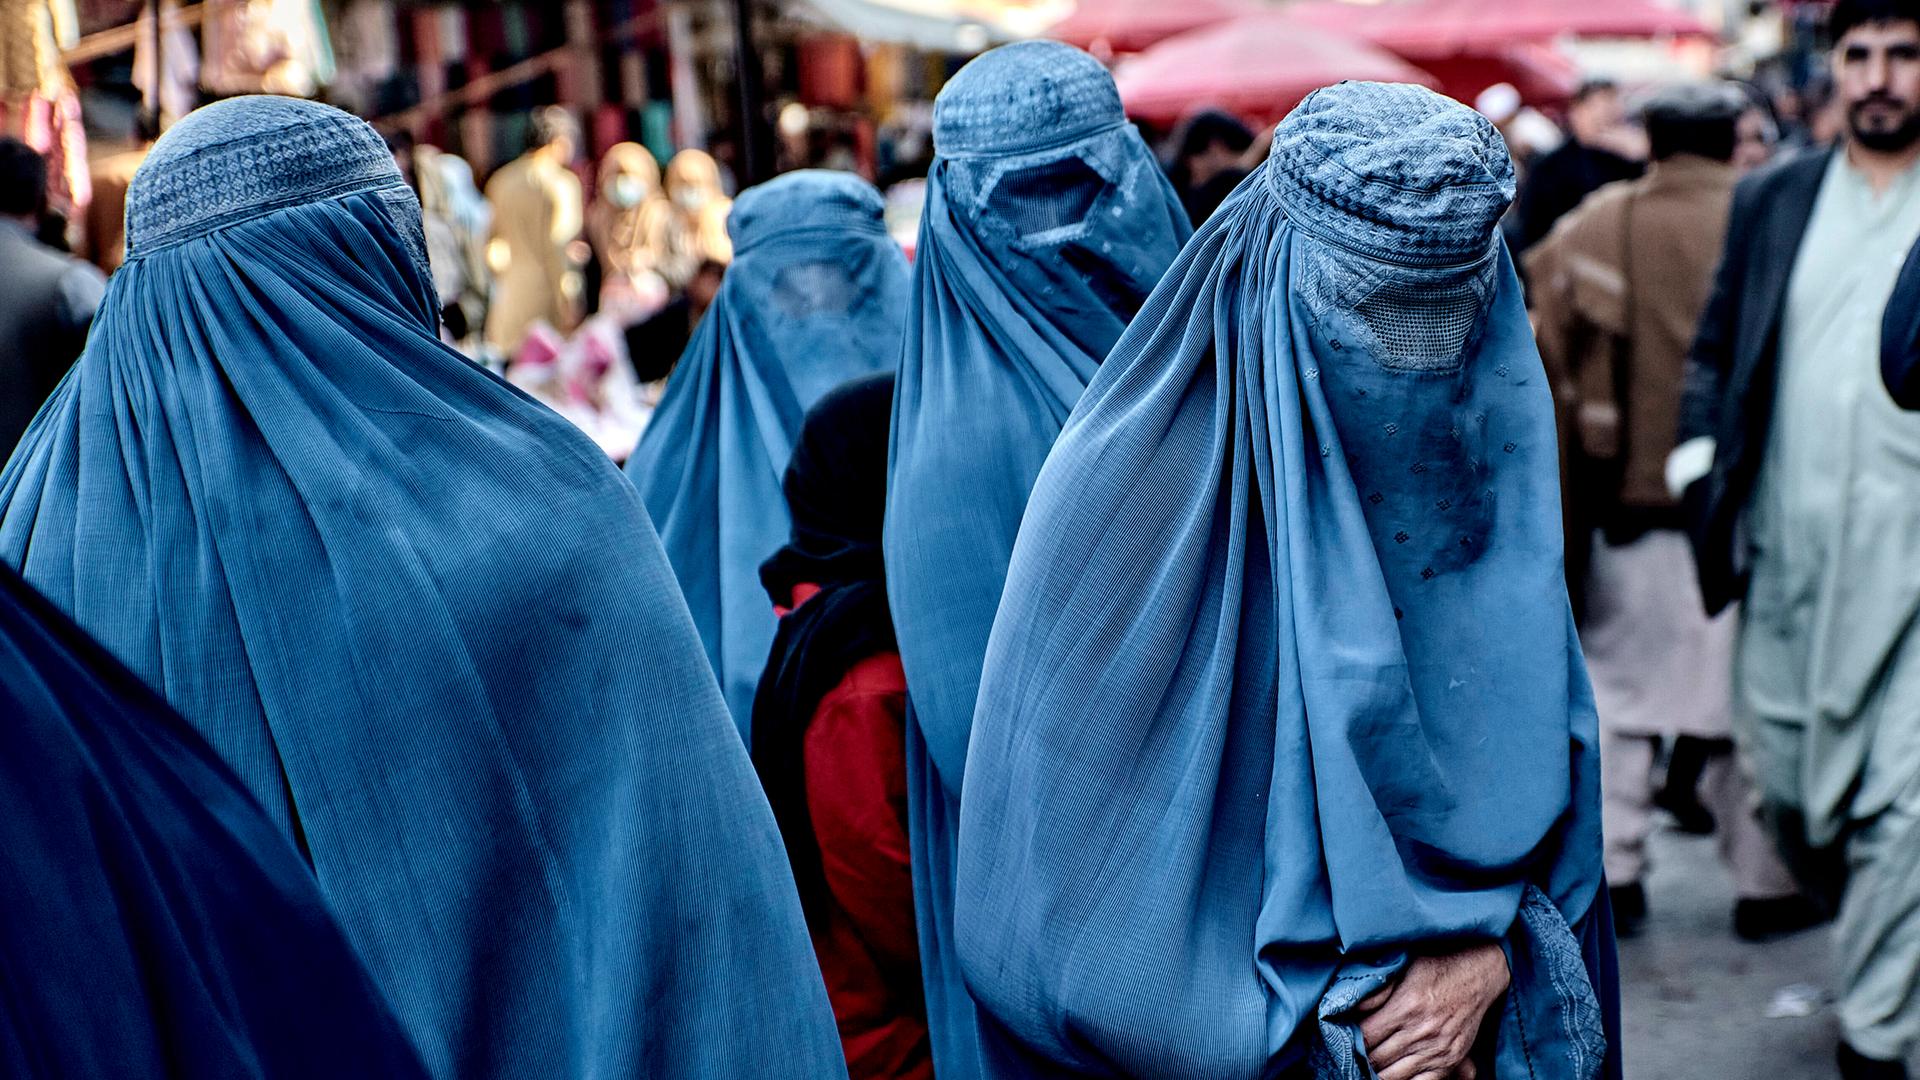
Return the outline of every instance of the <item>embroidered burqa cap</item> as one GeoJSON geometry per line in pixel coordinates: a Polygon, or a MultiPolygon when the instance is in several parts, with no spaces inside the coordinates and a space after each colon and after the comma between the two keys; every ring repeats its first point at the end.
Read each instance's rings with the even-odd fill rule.
{"type": "Polygon", "coordinates": [[[1596,717],[1570,614],[1563,574],[1553,408],[1512,266],[1495,226],[1514,190],[1510,159],[1491,123],[1464,107],[1416,86],[1345,84],[1316,92],[1279,126],[1270,156],[1198,232],[1093,379],[1033,486],[987,652],[961,799],[955,926],[966,981],[1036,1074],[1215,1077],[1270,1075],[1311,1056],[1319,1077],[1365,1077],[1364,1050],[1341,1014],[1424,946],[1476,939],[1509,941],[1515,984],[1500,1026],[1498,1074],[1591,1078],[1606,1051],[1594,976],[1612,945],[1604,913],[1589,917],[1601,886],[1596,717]]]}
{"type": "Polygon", "coordinates": [[[112,279],[85,351],[0,475],[0,557],[166,697],[309,860],[321,893],[436,1076],[754,1076],[770,1071],[759,1034],[795,1075],[836,1075],[845,1065],[779,839],[659,544],[633,488],[579,430],[439,342],[434,289],[419,250],[420,209],[367,124],[321,104],[255,96],[223,101],[182,120],[157,143],[129,190],[130,260],[112,279]]]}
{"type": "MultiPolygon", "coordinates": [[[[127,196],[126,233],[129,258],[147,254],[230,225],[297,205],[359,193],[374,193],[395,206],[396,225],[405,233],[410,220],[403,211],[413,197],[386,143],[369,124],[345,112],[299,99],[265,95],[230,99],[196,111],[173,126],[141,162],[127,196]]],[[[423,251],[416,225],[403,240],[423,251]]]]}
{"type": "Polygon", "coordinates": [[[953,834],[981,663],[1027,492],[1086,383],[1192,232],[1186,214],[1153,155],[1126,119],[1111,75],[1086,52],[1055,42],[1025,42],[993,49],[968,64],[941,90],[934,107],[935,151],[916,254],[912,306],[895,397],[884,555],[911,707],[908,723],[909,793],[922,960],[936,1070],[949,1080],[966,1080],[975,1068],[972,1004],[961,982],[951,943],[953,834]]]}

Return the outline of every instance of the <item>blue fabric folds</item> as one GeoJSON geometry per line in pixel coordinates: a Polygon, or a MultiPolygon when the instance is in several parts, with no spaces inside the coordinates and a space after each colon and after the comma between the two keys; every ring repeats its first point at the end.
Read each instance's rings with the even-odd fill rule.
{"type": "Polygon", "coordinates": [[[309,858],[322,893],[437,1077],[834,1076],[845,1066],[777,832],[636,492],[576,428],[437,341],[434,290],[419,252],[420,212],[375,132],[337,109],[284,99],[237,98],[207,107],[173,127],[148,156],[129,193],[130,260],[113,278],[86,351],[0,476],[0,555],[179,709],[309,858]]]}
{"type": "MultiPolygon", "coordinates": [[[[1595,714],[1564,591],[1552,406],[1513,269],[1494,227],[1512,192],[1511,161],[1493,128],[1471,111],[1418,87],[1346,83],[1311,95],[1278,129],[1272,154],[1195,236],[1091,383],[1033,488],[987,655],[961,803],[955,930],[967,984],[1026,1056],[1066,1075],[1243,1078],[1304,1061],[1324,996],[1342,974],[1393,966],[1418,943],[1510,936],[1529,885],[1551,898],[1563,924],[1580,922],[1601,886],[1595,714]]],[[[1578,1008],[1592,987],[1527,977],[1517,964],[1514,997],[1578,1008]]],[[[1549,1055],[1518,1075],[1584,1078],[1568,1054],[1549,1055]]]]}
{"type": "Polygon", "coordinates": [[[914,709],[942,780],[958,793],[981,664],[1028,491],[1061,427],[1091,376],[1192,232],[1173,189],[1124,115],[1111,76],[1088,54],[1056,42],[1027,42],[995,49],[962,68],[935,101],[935,152],[916,257],[913,299],[895,403],[885,546],[890,590],[914,709]]]}
{"type": "Polygon", "coordinates": [[[893,367],[898,358],[910,284],[904,256],[883,228],[881,196],[871,185],[850,174],[813,170],[788,173],[740,195],[727,222],[736,253],[722,287],[669,381],[667,392],[627,466],[661,537],[742,736],[749,735],[752,700],[776,630],[776,619],[759,580],[758,567],[787,541],[790,523],[780,484],[805,413],[824,393],[853,378],[893,367]]]}
{"type": "Polygon", "coordinates": [[[1081,391],[1192,231],[1175,193],[1123,112],[1112,78],[1090,55],[1058,43],[1030,42],[997,48],[970,63],[947,84],[934,104],[935,159],[917,248],[912,310],[895,398],[884,548],[891,602],[911,701],[908,723],[909,817],[922,965],[936,1069],[945,1080],[963,1080],[977,1072],[976,1019],[952,950],[952,881],[957,808],[980,668],[1029,487],[1081,391]]]}
{"type": "Polygon", "coordinates": [[[425,1071],[396,1017],[322,902],[319,888],[299,854],[201,739],[150,690],[4,567],[0,567],[0,828],[0,890],[7,914],[0,924],[0,1073],[10,1078],[125,1077],[159,1078],[256,1077],[268,1080],[362,1076],[425,1078],[425,1071]]]}

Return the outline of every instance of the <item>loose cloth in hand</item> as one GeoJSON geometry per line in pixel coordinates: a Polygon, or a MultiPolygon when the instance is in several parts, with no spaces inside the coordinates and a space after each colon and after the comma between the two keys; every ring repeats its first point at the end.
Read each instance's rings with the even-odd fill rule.
{"type": "Polygon", "coordinates": [[[913,302],[895,400],[884,549],[896,629],[909,687],[908,749],[916,904],[936,1066],[944,1080],[965,1080],[977,1069],[973,1010],[958,972],[951,939],[953,840],[964,761],[981,663],[1029,487],[1083,387],[1192,231],[1176,194],[1124,114],[1112,78],[1090,55],[1059,43],[1033,42],[1000,47],[971,62],[942,90],[934,106],[935,152],[916,256],[913,302]]]}
{"type": "Polygon", "coordinates": [[[173,127],[148,156],[128,196],[129,261],[113,278],[86,351],[0,476],[0,556],[163,694],[209,742],[310,860],[323,894],[437,1077],[833,1076],[844,1066],[778,835],[637,494],[600,451],[570,424],[440,343],[418,205],[379,137],[366,123],[316,103],[258,96],[212,104],[173,127]]]}
{"type": "MultiPolygon", "coordinates": [[[[1485,119],[1422,88],[1345,83],[1314,94],[1279,127],[1271,156],[1199,231],[1095,377],[1041,472],[1028,506],[987,656],[961,800],[955,929],[963,971],[976,998],[1038,1072],[1131,1077],[1245,1077],[1305,1059],[1323,998],[1342,977],[1399,967],[1407,950],[1435,942],[1508,939],[1530,885],[1553,901],[1561,925],[1581,922],[1601,885],[1595,712],[1571,621],[1563,576],[1552,405],[1509,258],[1494,229],[1513,189],[1510,158],[1485,119]]],[[[1592,1076],[1600,1008],[1579,967],[1534,980],[1518,965],[1509,1007],[1527,1011],[1537,1075],[1592,1076]]]]}
{"type": "Polygon", "coordinates": [[[881,197],[871,185],[846,173],[801,170],[753,188],[736,200],[728,225],[736,252],[717,297],[696,331],[627,467],[660,534],[736,722],[748,737],[753,699],[777,626],[759,578],[759,566],[787,541],[790,518],[780,486],[806,411],[834,386],[897,364],[910,282],[904,257],[884,229],[881,197]]]}
{"type": "Polygon", "coordinates": [[[0,892],[7,914],[0,926],[0,971],[12,974],[0,999],[0,1073],[15,1079],[124,1076],[176,1080],[243,1076],[272,1080],[366,1076],[424,1080],[426,1072],[397,1018],[321,900],[319,887],[299,853],[201,738],[155,694],[9,570],[0,566],[0,782],[0,892]]]}

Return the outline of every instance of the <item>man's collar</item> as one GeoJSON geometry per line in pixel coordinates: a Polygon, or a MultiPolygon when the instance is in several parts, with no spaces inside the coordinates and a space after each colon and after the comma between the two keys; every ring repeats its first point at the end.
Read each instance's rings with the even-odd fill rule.
{"type": "Polygon", "coordinates": [[[1732,164],[1696,154],[1680,153],[1649,164],[1647,175],[1650,182],[1691,182],[1709,178],[1731,177],[1734,170],[1732,164]]]}

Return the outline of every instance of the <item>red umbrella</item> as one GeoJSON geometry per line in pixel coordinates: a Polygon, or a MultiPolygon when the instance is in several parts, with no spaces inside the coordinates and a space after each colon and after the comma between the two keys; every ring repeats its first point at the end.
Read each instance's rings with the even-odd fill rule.
{"type": "Polygon", "coordinates": [[[1114,74],[1129,115],[1156,125],[1170,125],[1194,109],[1211,106],[1223,109],[1258,127],[1275,123],[1313,90],[1345,80],[1409,82],[1438,87],[1432,76],[1389,53],[1354,38],[1302,25],[1282,12],[1261,12],[1172,37],[1120,65],[1114,74]]]}
{"type": "Polygon", "coordinates": [[[1464,52],[1423,57],[1416,62],[1437,79],[1444,93],[1471,105],[1481,92],[1494,84],[1504,82],[1514,86],[1524,102],[1537,107],[1554,107],[1568,102],[1578,85],[1580,76],[1577,63],[1548,44],[1523,43],[1481,52],[1464,52]]]}
{"type": "Polygon", "coordinates": [[[1320,27],[1358,36],[1418,62],[1428,56],[1467,51],[1481,52],[1516,43],[1545,41],[1562,36],[1633,38],[1669,36],[1712,36],[1712,30],[1697,17],[1650,0],[1391,0],[1373,4],[1345,3],[1338,0],[1302,0],[1287,7],[1288,15],[1320,27]]]}
{"type": "Polygon", "coordinates": [[[1195,29],[1217,24],[1260,10],[1262,6],[1252,0],[1079,0],[1074,12],[1047,32],[1049,37],[1107,55],[1139,52],[1166,38],[1195,29]]]}

